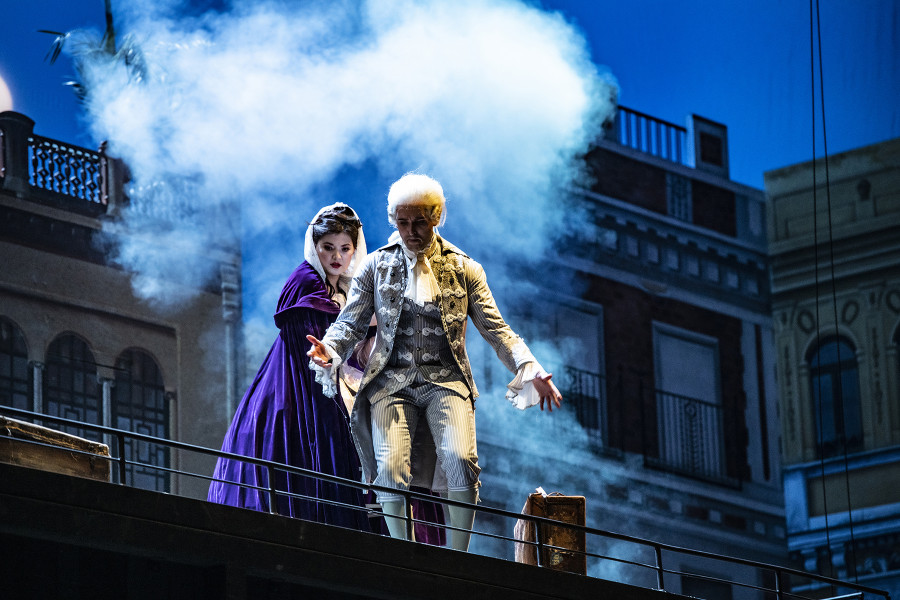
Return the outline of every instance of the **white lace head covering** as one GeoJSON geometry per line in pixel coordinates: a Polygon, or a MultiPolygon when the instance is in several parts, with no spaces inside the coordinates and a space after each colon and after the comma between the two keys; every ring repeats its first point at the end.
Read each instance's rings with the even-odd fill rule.
{"type": "MultiPolygon", "coordinates": [[[[313,237],[313,224],[317,222],[324,212],[338,208],[345,208],[359,221],[358,214],[345,203],[339,202],[321,208],[310,222],[305,235],[304,257],[324,281],[327,281],[326,274],[317,254],[313,237]]],[[[362,264],[367,253],[366,244],[361,222],[360,223],[355,248],[354,255],[348,268],[341,277],[338,285],[346,290],[352,277],[356,275],[362,264]]]]}

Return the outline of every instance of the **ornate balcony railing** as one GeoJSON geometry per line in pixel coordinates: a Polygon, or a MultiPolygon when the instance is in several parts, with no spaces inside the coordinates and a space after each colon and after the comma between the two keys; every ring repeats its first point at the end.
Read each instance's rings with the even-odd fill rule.
{"type": "Polygon", "coordinates": [[[641,112],[619,106],[613,127],[613,138],[620,144],[651,155],[684,165],[688,165],[687,158],[687,128],[658,119],[641,112]]]}
{"type": "Polygon", "coordinates": [[[40,136],[34,135],[29,138],[29,183],[34,187],[99,204],[105,203],[102,192],[104,158],[99,153],[40,136]]]}
{"type": "Polygon", "coordinates": [[[690,476],[722,483],[737,484],[727,473],[725,458],[725,432],[722,406],[703,400],[657,390],[655,394],[656,400],[656,426],[659,455],[651,456],[645,451],[645,460],[653,466],[690,476]]]}
{"type": "Polygon", "coordinates": [[[127,178],[127,170],[121,160],[106,155],[104,151],[94,151],[33,134],[34,122],[26,116],[12,111],[0,112],[0,190],[33,200],[94,216],[105,213],[112,214],[125,202],[124,184],[127,178]]]}

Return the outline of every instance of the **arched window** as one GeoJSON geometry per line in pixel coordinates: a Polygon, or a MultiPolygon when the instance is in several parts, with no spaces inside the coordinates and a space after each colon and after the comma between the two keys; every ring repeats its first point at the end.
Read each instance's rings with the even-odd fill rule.
{"type": "Polygon", "coordinates": [[[817,437],[817,449],[819,457],[829,457],[863,449],[863,435],[860,402],[858,366],[854,347],[844,338],[832,337],[824,340],[810,352],[808,357],[810,368],[810,378],[817,437]]]}
{"type": "Polygon", "coordinates": [[[27,350],[23,334],[16,324],[4,317],[0,317],[0,405],[26,410],[33,409],[28,365],[27,350]]]}
{"type": "MultiPolygon", "coordinates": [[[[129,349],[122,353],[116,361],[116,379],[113,391],[111,426],[115,428],[167,439],[169,435],[169,409],[162,374],[154,359],[144,351],[137,349],[129,349]]],[[[139,465],[129,465],[126,474],[128,485],[159,491],[169,491],[169,479],[166,471],[140,466],[151,465],[165,468],[169,466],[169,447],[144,441],[127,440],[125,449],[127,461],[137,461],[139,465]]]]}
{"type": "MultiPolygon", "coordinates": [[[[63,334],[55,339],[50,345],[47,352],[43,385],[44,412],[49,415],[102,425],[102,388],[98,381],[96,361],[87,344],[80,338],[72,334],[63,334]]],[[[97,441],[102,441],[99,432],[66,426],[59,428],[68,433],[97,441]]]]}

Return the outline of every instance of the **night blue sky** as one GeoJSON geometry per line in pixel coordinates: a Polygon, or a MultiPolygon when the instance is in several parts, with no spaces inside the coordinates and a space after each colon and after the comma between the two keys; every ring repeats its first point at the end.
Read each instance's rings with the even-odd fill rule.
{"type": "MultiPolygon", "coordinates": [[[[585,34],[595,62],[608,67],[620,84],[620,104],[682,125],[691,112],[728,125],[733,180],[761,188],[765,171],[811,158],[810,4],[804,0],[753,0],[738,2],[715,0],[632,0],[628,2],[568,0],[544,0],[543,7],[560,11],[585,34]]],[[[834,153],[900,136],[900,3],[893,0],[822,0],[820,6],[828,152],[834,153]]],[[[61,84],[73,74],[70,61],[65,57],[51,67],[44,59],[52,37],[36,31],[40,29],[67,31],[77,28],[103,29],[103,0],[35,0],[28,2],[6,0],[0,21],[0,75],[10,88],[15,109],[36,120],[36,133],[91,148],[97,145],[84,129],[79,108],[71,91],[61,84]]]]}

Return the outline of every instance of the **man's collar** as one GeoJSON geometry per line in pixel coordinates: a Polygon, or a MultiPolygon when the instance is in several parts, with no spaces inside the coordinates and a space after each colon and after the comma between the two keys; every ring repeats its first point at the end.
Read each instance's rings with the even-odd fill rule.
{"type": "Polygon", "coordinates": [[[438,240],[439,238],[438,233],[435,231],[433,234],[432,240],[429,246],[420,253],[430,260],[435,254],[439,246],[438,240]]]}

